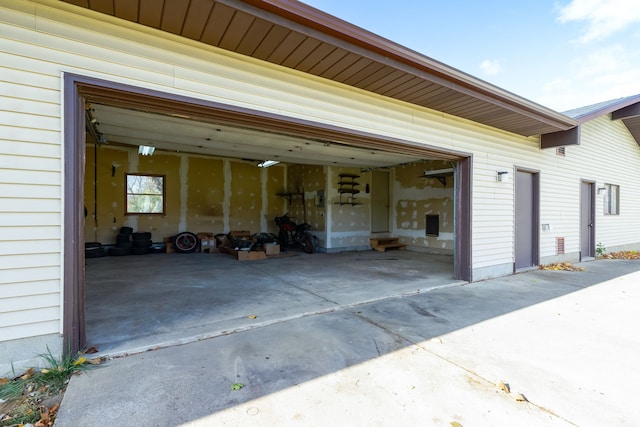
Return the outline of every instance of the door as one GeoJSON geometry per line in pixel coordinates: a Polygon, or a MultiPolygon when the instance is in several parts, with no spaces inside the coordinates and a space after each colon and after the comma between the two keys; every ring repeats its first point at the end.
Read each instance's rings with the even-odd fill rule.
{"type": "Polygon", "coordinates": [[[530,268],[538,264],[538,208],[539,204],[538,185],[538,174],[536,173],[523,170],[516,170],[515,195],[515,271],[530,268]]]}
{"type": "Polygon", "coordinates": [[[372,174],[371,199],[372,213],[372,233],[378,233],[389,232],[389,173],[385,171],[373,171],[372,174]]]}
{"type": "Polygon", "coordinates": [[[592,182],[587,182],[583,181],[581,184],[580,211],[580,258],[581,260],[595,257],[595,202],[594,194],[595,190],[595,184],[592,182]]]}

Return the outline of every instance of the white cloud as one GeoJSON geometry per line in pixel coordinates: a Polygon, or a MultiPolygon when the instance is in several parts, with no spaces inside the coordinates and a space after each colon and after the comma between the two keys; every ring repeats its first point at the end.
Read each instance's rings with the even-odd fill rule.
{"type": "Polygon", "coordinates": [[[498,60],[492,60],[486,59],[481,62],[480,67],[485,74],[490,76],[494,76],[499,74],[502,72],[502,68],[498,60]]]}
{"type": "Polygon", "coordinates": [[[640,68],[634,65],[632,55],[621,46],[614,46],[592,52],[571,62],[569,69],[563,72],[563,77],[556,77],[545,84],[541,96],[537,101],[556,110],[562,111],[622,97],[640,94],[640,68]]]}
{"type": "Polygon", "coordinates": [[[579,39],[580,42],[585,43],[596,40],[603,39],[626,28],[632,24],[640,22],[640,7],[637,0],[573,0],[567,5],[560,8],[558,20],[563,23],[574,21],[587,21],[588,27],[586,31],[579,39]]]}

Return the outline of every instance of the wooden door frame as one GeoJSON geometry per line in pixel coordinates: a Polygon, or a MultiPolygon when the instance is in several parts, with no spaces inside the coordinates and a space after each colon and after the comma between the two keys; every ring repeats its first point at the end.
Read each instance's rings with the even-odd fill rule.
{"type": "Polygon", "coordinates": [[[580,198],[579,202],[580,210],[579,214],[580,216],[580,239],[579,252],[580,262],[584,259],[590,259],[595,258],[596,254],[595,249],[596,248],[595,239],[596,217],[595,212],[596,186],[596,182],[592,180],[582,179],[580,181],[580,191],[579,189],[580,198]],[[591,247],[590,248],[591,254],[584,256],[582,252],[582,241],[584,228],[582,222],[582,195],[582,185],[587,183],[590,187],[590,200],[589,213],[592,224],[589,231],[591,243],[591,247]]]}
{"type": "Polygon", "coordinates": [[[516,204],[517,180],[517,176],[518,172],[528,173],[533,175],[533,212],[532,225],[533,233],[532,250],[533,266],[527,268],[532,268],[540,264],[540,170],[523,167],[515,166],[514,187],[514,238],[513,242],[514,254],[513,271],[514,273],[520,271],[528,269],[526,268],[516,269],[517,252],[516,231],[517,223],[516,218],[517,208],[516,204]]]}
{"type": "Polygon", "coordinates": [[[361,131],[254,110],[129,85],[71,73],[63,73],[63,151],[64,159],[63,198],[63,305],[63,339],[65,352],[72,354],[83,348],[86,343],[85,312],[84,201],[85,161],[86,153],[85,102],[114,102],[121,106],[136,105],[160,110],[173,108],[194,109],[200,114],[210,118],[223,117],[243,123],[257,123],[265,129],[291,129],[292,135],[322,135],[342,139],[356,147],[373,147],[422,156],[439,156],[457,160],[455,207],[456,220],[455,235],[454,275],[457,279],[472,281],[471,246],[471,209],[472,159],[469,153],[458,152],[411,141],[368,133],[361,131]]]}

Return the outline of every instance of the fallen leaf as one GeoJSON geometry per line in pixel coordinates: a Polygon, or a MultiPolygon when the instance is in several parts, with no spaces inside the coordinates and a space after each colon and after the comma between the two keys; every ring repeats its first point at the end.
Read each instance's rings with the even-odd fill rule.
{"type": "Polygon", "coordinates": [[[4,385],[9,383],[10,380],[7,378],[0,378],[0,385],[4,385]]]}
{"type": "Polygon", "coordinates": [[[255,315],[251,315],[247,317],[251,319],[255,319],[258,317],[255,315]]]}
{"type": "Polygon", "coordinates": [[[462,424],[456,421],[451,421],[453,422],[450,422],[451,427],[463,427],[462,424]]]}
{"type": "Polygon", "coordinates": [[[25,380],[30,378],[34,375],[35,371],[35,369],[33,368],[29,368],[26,373],[21,376],[20,379],[25,380]]]}
{"type": "Polygon", "coordinates": [[[54,414],[58,409],[60,405],[60,403],[55,403],[55,405],[50,409],[49,410],[49,414],[54,414]]]}
{"type": "Polygon", "coordinates": [[[528,402],[528,400],[523,394],[519,393],[517,393],[514,397],[516,401],[521,402],[528,402]]]}
{"type": "Polygon", "coordinates": [[[79,358],[73,362],[73,365],[76,366],[80,365],[85,363],[87,359],[85,357],[81,357],[79,358]]]}
{"type": "Polygon", "coordinates": [[[231,390],[234,391],[242,389],[244,386],[244,384],[239,383],[235,383],[231,386],[231,390]]]}
{"type": "Polygon", "coordinates": [[[502,391],[508,394],[510,393],[510,388],[508,384],[502,381],[500,381],[498,385],[498,388],[502,391]]]}
{"type": "Polygon", "coordinates": [[[84,350],[84,354],[91,354],[98,353],[99,351],[97,347],[91,346],[93,347],[89,347],[85,352],[84,350]]]}
{"type": "Polygon", "coordinates": [[[98,365],[102,363],[102,359],[98,357],[94,358],[88,359],[87,358],[86,363],[94,365],[98,365]]]}

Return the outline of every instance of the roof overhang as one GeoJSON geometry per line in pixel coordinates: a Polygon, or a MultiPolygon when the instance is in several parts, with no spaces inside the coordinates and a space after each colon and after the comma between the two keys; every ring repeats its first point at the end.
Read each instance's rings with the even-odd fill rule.
{"type": "Polygon", "coordinates": [[[610,114],[612,120],[621,120],[627,128],[634,139],[640,146],[640,95],[637,95],[600,103],[590,106],[586,106],[566,113],[570,115],[577,121],[578,127],[570,130],[557,132],[541,136],[541,148],[549,148],[568,145],[576,145],[580,143],[580,128],[582,124],[598,118],[605,115],[610,114]]]}
{"type": "Polygon", "coordinates": [[[577,126],[574,119],[530,101],[462,72],[298,1],[291,0],[158,0],[151,2],[140,0],[60,0],[71,4],[238,53],[324,78],[384,96],[431,109],[524,136],[538,135],[566,130],[577,126]]]}

